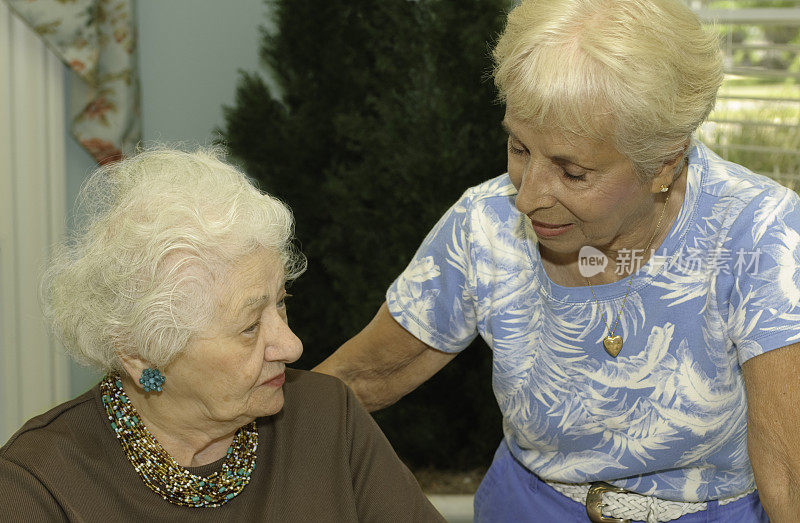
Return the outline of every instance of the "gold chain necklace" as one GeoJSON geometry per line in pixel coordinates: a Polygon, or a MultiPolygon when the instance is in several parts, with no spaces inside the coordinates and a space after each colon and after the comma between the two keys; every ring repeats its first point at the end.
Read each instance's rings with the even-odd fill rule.
{"type": "MultiPolygon", "coordinates": [[[[632,274],[628,284],[624,298],[612,330],[605,317],[600,310],[600,306],[591,284],[587,277],[586,282],[589,287],[598,309],[606,327],[608,334],[603,340],[603,346],[607,353],[613,357],[617,356],[621,350],[623,343],[621,336],[614,334],[621,317],[635,274],[632,274]]],[[[667,206],[671,193],[667,193],[664,205],[655,230],[644,252],[648,251],[659,230],[667,208],[667,206]]]]}
{"type": "Polygon", "coordinates": [[[118,375],[109,374],[102,380],[100,387],[102,398],[111,426],[120,442],[127,457],[146,485],[164,499],[174,504],[195,507],[218,507],[237,496],[249,482],[255,466],[258,435],[256,423],[252,422],[237,431],[220,470],[208,476],[197,476],[178,464],[162,447],[143,424],[140,417],[127,396],[118,375]]]}

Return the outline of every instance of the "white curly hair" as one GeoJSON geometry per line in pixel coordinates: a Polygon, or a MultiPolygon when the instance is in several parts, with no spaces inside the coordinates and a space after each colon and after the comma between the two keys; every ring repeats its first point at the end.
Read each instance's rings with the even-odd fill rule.
{"type": "Polygon", "coordinates": [[[222,148],[204,148],[189,152],[157,146],[95,171],[83,186],[78,203],[80,225],[69,241],[57,247],[52,260],[43,277],[41,291],[44,313],[68,353],[77,361],[105,371],[122,370],[119,353],[137,356],[161,368],[186,349],[190,339],[211,321],[219,304],[214,287],[242,257],[264,249],[277,254],[283,265],[285,280],[295,279],[305,270],[306,258],[293,246],[293,217],[288,207],[273,196],[260,192],[240,170],[225,162],[222,148]]]}

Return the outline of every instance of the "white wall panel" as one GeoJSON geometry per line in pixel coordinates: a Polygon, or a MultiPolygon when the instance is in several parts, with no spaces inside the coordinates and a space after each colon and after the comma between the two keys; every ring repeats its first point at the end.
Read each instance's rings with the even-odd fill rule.
{"type": "Polygon", "coordinates": [[[65,209],[64,182],[64,117],[63,66],[26,25],[10,14],[6,5],[0,2],[0,442],[4,441],[27,419],[66,399],[68,391],[68,369],[65,358],[47,333],[37,297],[38,279],[47,260],[50,247],[63,236],[65,209]]]}

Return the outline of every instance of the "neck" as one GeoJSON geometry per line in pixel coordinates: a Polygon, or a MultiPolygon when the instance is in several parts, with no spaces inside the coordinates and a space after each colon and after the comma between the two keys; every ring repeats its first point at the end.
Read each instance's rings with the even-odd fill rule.
{"type": "Polygon", "coordinates": [[[628,235],[616,239],[607,245],[598,247],[608,259],[608,266],[604,272],[597,275],[591,279],[592,283],[610,283],[626,277],[634,273],[646,264],[666,237],[669,231],[667,216],[670,210],[671,199],[667,199],[664,195],[660,194],[655,196],[651,212],[637,220],[628,235]]]}
{"type": "Polygon", "coordinates": [[[197,467],[219,460],[225,456],[236,432],[241,427],[235,423],[197,422],[202,417],[191,415],[197,411],[191,408],[183,408],[170,399],[167,391],[156,394],[145,395],[128,375],[121,377],[126,394],[137,411],[147,429],[164,449],[182,467],[197,467]]]}
{"type": "MultiPolygon", "coordinates": [[[[653,195],[653,205],[635,219],[627,234],[621,234],[604,245],[594,245],[608,258],[608,265],[604,271],[588,279],[592,285],[614,283],[634,273],[648,262],[651,257],[668,235],[672,224],[680,212],[685,193],[687,168],[684,169],[671,186],[668,193],[661,193],[653,195]]],[[[539,246],[542,259],[546,263],[548,274],[557,283],[567,286],[586,286],[587,279],[580,275],[577,252],[567,253],[554,253],[539,246]]]]}

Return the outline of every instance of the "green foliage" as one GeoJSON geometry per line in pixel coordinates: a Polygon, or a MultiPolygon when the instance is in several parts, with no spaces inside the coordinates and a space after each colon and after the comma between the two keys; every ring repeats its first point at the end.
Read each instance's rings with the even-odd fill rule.
{"type": "MultiPolygon", "coordinates": [[[[502,28],[508,0],[275,0],[272,5],[278,30],[274,35],[263,31],[262,59],[272,72],[281,93],[271,91],[258,73],[241,73],[235,106],[225,108],[226,128],[220,132],[231,151],[263,188],[287,202],[295,213],[300,246],[309,259],[309,271],[293,284],[289,313],[292,326],[306,347],[299,366],[310,369],[368,323],[383,301],[386,288],[404,268],[429,229],[466,188],[505,171],[504,135],[499,125],[503,114],[490,79],[490,43],[502,28]]],[[[501,437],[500,415],[491,392],[491,353],[482,342],[476,342],[427,384],[376,417],[400,455],[414,465],[432,465],[442,468],[465,469],[488,464],[501,437]]]]}
{"type": "Polygon", "coordinates": [[[712,119],[718,118],[728,123],[718,123],[712,126],[704,126],[699,133],[701,139],[719,154],[728,160],[744,166],[756,172],[770,176],[790,188],[796,190],[800,189],[798,181],[800,174],[800,116],[794,103],[786,104],[773,103],[747,106],[712,114],[712,119]]]}

